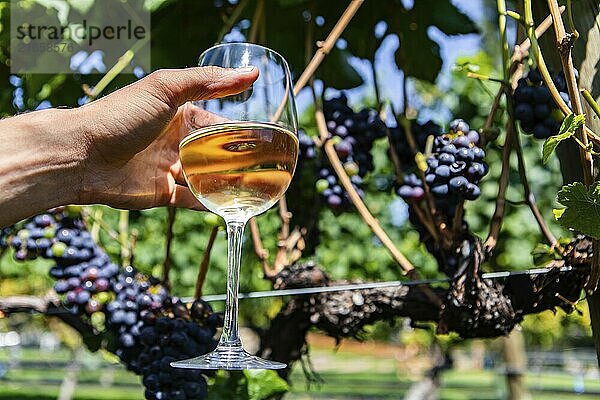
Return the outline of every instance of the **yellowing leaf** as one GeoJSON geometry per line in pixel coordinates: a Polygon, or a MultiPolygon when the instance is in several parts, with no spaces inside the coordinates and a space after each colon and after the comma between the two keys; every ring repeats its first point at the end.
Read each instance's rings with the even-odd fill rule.
{"type": "Polygon", "coordinates": [[[560,208],[562,209],[553,209],[553,213],[556,220],[560,219],[560,218],[563,214],[566,209],[564,208],[560,208]]]}
{"type": "Polygon", "coordinates": [[[418,152],[415,156],[415,162],[417,166],[421,171],[425,171],[427,170],[427,166],[426,157],[420,152],[418,152]]]}

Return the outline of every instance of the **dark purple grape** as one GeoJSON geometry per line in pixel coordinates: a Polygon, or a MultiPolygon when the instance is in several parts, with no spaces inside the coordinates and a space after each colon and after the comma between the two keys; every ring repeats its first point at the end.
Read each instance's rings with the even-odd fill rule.
{"type": "Polygon", "coordinates": [[[457,160],[467,162],[469,162],[474,160],[474,154],[471,148],[461,148],[459,150],[455,156],[457,160]]]}
{"type": "Polygon", "coordinates": [[[438,158],[438,162],[441,164],[449,165],[455,162],[455,157],[452,155],[445,153],[441,153],[438,158]]]}
{"type": "Polygon", "coordinates": [[[515,117],[520,120],[523,121],[533,121],[534,117],[533,107],[528,103],[520,103],[516,105],[515,110],[515,117]]]}
{"type": "MultiPolygon", "coordinates": [[[[452,154],[450,155],[455,155],[457,151],[455,144],[448,144],[441,148],[443,149],[439,150],[443,153],[452,154]]],[[[467,145],[468,147],[468,144],[467,145]]]]}
{"type": "Polygon", "coordinates": [[[436,185],[431,187],[431,193],[436,196],[440,197],[443,196],[447,196],[449,191],[448,189],[448,185],[446,184],[439,184],[441,185],[436,185]]]}
{"type": "Polygon", "coordinates": [[[469,184],[468,180],[465,177],[459,176],[450,179],[448,185],[451,190],[458,193],[465,191],[468,184],[469,184]]]}
{"type": "Polygon", "coordinates": [[[327,198],[327,204],[332,207],[335,208],[341,206],[342,202],[342,198],[334,193],[327,198]]]}
{"type": "Polygon", "coordinates": [[[479,144],[480,137],[478,132],[474,130],[471,130],[467,135],[467,136],[469,140],[472,144],[477,145],[479,144]]]}
{"type": "Polygon", "coordinates": [[[461,132],[466,134],[467,133],[468,133],[470,129],[469,126],[464,120],[460,119],[454,119],[450,124],[450,131],[453,133],[457,133],[461,132]]]}
{"type": "Polygon", "coordinates": [[[549,117],[551,113],[551,109],[549,105],[547,104],[536,104],[534,108],[534,113],[535,117],[539,120],[543,120],[548,117],[549,117]]]}
{"type": "Polygon", "coordinates": [[[54,289],[58,294],[62,294],[66,293],[69,289],[70,287],[66,280],[58,280],[54,285],[54,289]]]}
{"type": "Polygon", "coordinates": [[[534,137],[538,139],[545,139],[551,136],[552,132],[542,123],[539,123],[534,126],[533,133],[534,137]]]}
{"type": "Polygon", "coordinates": [[[540,104],[544,104],[549,103],[550,105],[552,101],[552,97],[549,90],[546,86],[535,87],[533,94],[533,103],[540,104]]]}
{"type": "Polygon", "coordinates": [[[439,167],[435,169],[435,174],[437,177],[445,179],[450,177],[451,173],[450,171],[450,167],[447,165],[440,165],[439,167]]]}
{"type": "Polygon", "coordinates": [[[536,69],[531,69],[533,70],[530,70],[528,75],[527,78],[531,83],[536,84],[541,83],[542,81],[542,77],[540,72],[536,69]]]}
{"type": "Polygon", "coordinates": [[[520,103],[528,103],[532,101],[533,99],[533,94],[534,88],[527,86],[519,86],[515,89],[514,96],[516,101],[520,103]]]}
{"type": "Polygon", "coordinates": [[[468,169],[468,175],[474,179],[477,180],[481,179],[486,173],[487,172],[483,165],[484,164],[477,163],[473,162],[468,169]]]}

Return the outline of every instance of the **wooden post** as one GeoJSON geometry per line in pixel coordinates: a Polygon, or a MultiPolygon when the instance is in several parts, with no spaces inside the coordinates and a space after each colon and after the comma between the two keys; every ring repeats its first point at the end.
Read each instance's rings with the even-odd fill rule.
{"type": "Polygon", "coordinates": [[[524,339],[521,329],[516,328],[507,336],[502,338],[503,342],[503,355],[505,362],[505,370],[508,393],[508,400],[529,400],[531,397],[526,387],[524,380],[524,372],[526,371],[527,363],[524,339]]]}

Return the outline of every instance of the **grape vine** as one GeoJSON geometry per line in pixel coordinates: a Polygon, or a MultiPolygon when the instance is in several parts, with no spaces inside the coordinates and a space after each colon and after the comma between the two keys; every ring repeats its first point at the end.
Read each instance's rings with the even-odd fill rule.
{"type": "Polygon", "coordinates": [[[107,349],[114,352],[128,369],[142,376],[147,400],[201,400],[207,397],[207,383],[204,376],[212,376],[211,371],[183,370],[170,367],[172,361],[194,357],[212,350],[217,345],[214,338],[217,328],[223,324],[222,313],[214,313],[209,305],[200,299],[187,304],[169,294],[168,290],[154,277],[144,275],[130,265],[120,269],[92,238],[76,207],[61,207],[36,216],[24,222],[18,230],[13,227],[3,229],[3,241],[14,249],[14,258],[18,261],[31,260],[41,256],[56,263],[48,272],[55,281],[54,290],[61,295],[64,306],[73,314],[83,317],[93,326],[97,333],[107,337],[108,341],[107,349]]]}

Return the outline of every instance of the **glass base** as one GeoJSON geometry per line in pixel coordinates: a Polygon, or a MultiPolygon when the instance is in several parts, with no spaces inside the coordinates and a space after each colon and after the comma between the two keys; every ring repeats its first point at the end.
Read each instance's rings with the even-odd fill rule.
{"type": "Polygon", "coordinates": [[[263,359],[249,354],[240,346],[227,346],[219,345],[213,352],[194,358],[173,362],[169,365],[176,368],[197,369],[243,370],[250,369],[282,369],[287,367],[286,364],[263,359]]]}

